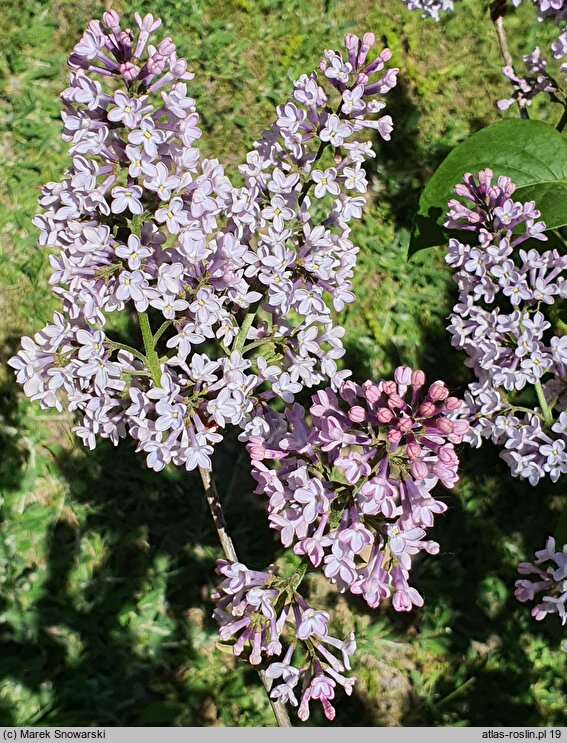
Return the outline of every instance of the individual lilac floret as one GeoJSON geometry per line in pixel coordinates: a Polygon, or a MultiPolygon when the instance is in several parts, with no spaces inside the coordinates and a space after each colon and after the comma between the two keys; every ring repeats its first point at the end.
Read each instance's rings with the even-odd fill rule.
{"type": "Polygon", "coordinates": [[[436,21],[440,21],[440,13],[454,10],[454,0],[402,0],[409,10],[421,10],[423,17],[431,17],[436,21]]]}
{"type": "Polygon", "coordinates": [[[438,381],[426,387],[424,372],[398,367],[394,380],[360,385],[345,381],[337,395],[331,388],[316,393],[309,411],[296,403],[283,414],[266,413],[264,417],[270,428],[250,437],[248,448],[253,464],[252,474],[258,483],[256,492],[269,497],[269,520],[285,546],[293,545],[295,553],[306,556],[314,566],[323,565],[324,574],[342,591],[361,594],[372,608],[391,595],[395,610],[406,611],[424,602],[419,593],[407,584],[412,556],[422,550],[436,555],[440,546],[425,539],[426,529],[433,525],[435,515],[446,511],[446,505],[430,495],[438,481],[450,489],[458,479],[458,459],[454,449],[468,429],[468,423],[456,417],[462,402],[451,395],[445,385],[438,381]],[[276,465],[270,469],[264,461],[273,459],[276,465]]]}
{"type": "Polygon", "coordinates": [[[127,435],[135,438],[150,467],[160,470],[169,462],[189,468],[210,467],[210,456],[226,425],[249,426],[253,408],[262,400],[278,397],[289,403],[301,389],[327,382],[337,387],[350,372],[338,370],[344,330],[336,324],[330,307],[340,310],[355,298],[351,286],[358,249],[349,238],[352,220],[361,216],[367,184],[362,163],[374,154],[370,141],[361,141],[358,133],[375,128],[385,141],[391,136],[392,119],[382,113],[382,97],[395,85],[397,69],[385,69],[391,54],[385,49],[372,61],[367,60],[375,37],[347,35],[344,61],[339,53],[327,51],[319,73],[303,76],[295,83],[292,98],[277,110],[277,119],[246,157],[244,188],[235,188],[216,159],[203,159],[196,145],[200,137],[199,117],[187,86],[193,76],[170,38],[155,38],[162,22],[151,15],[135,15],[136,29],[123,28],[117,12],[108,10],[100,21],[93,20],[69,57],[70,85],[62,92],[64,133],[72,163],[61,182],[45,184],[39,203],[45,211],[33,221],[40,230],[40,244],[49,249],[53,290],[62,301],[62,309],[44,329],[23,341],[21,351],[10,361],[26,393],[44,407],[62,409],[63,399],[79,421],[75,431],[90,448],[95,446],[98,435],[116,442],[127,435]],[[144,348],[127,346],[113,339],[108,327],[109,314],[121,311],[138,320],[144,348]]]}
{"type": "Polygon", "coordinates": [[[556,551],[555,541],[553,537],[548,537],[545,549],[535,553],[535,564],[525,562],[518,565],[518,572],[522,575],[534,576],[531,578],[527,578],[516,581],[515,597],[522,602],[532,601],[539,594],[544,594],[538,604],[533,607],[531,614],[537,620],[542,620],[549,614],[557,613],[563,626],[567,623],[567,544],[562,547],[561,551],[556,551]],[[541,567],[546,563],[547,567],[541,567]]]}
{"type": "Polygon", "coordinates": [[[335,689],[338,684],[350,695],[356,678],[342,675],[350,668],[350,658],[357,649],[353,632],[343,641],[329,635],[327,625],[330,619],[329,613],[312,609],[296,590],[301,578],[297,574],[287,579],[279,577],[273,572],[252,571],[243,564],[219,560],[216,572],[224,578],[213,598],[216,604],[214,615],[220,626],[219,634],[223,641],[233,641],[232,652],[237,656],[245,656],[253,666],[267,661],[266,676],[274,682],[270,695],[272,699],[298,706],[298,717],[304,721],[310,716],[310,700],[320,701],[327,719],[332,720],[336,714],[331,702],[335,696],[335,689]]]}
{"type": "Polygon", "coordinates": [[[459,289],[459,298],[450,317],[449,329],[453,346],[467,354],[467,363],[474,371],[477,381],[469,385],[465,400],[472,425],[465,439],[478,447],[484,437],[504,447],[501,457],[510,465],[513,475],[527,479],[534,485],[546,474],[554,482],[567,471],[566,437],[564,414],[567,398],[567,340],[554,334],[547,316],[550,307],[567,296],[565,277],[567,258],[556,250],[540,251],[524,245],[528,239],[546,241],[544,222],[536,222],[540,215],[533,202],[513,202],[514,185],[509,178],[501,177],[493,184],[491,170],[479,172],[476,179],[470,174],[464,175],[464,183],[456,186],[455,191],[465,202],[450,200],[446,227],[469,233],[467,243],[451,238],[446,261],[455,271],[453,277],[459,289]],[[519,392],[532,389],[533,410],[517,401],[519,392]]]}

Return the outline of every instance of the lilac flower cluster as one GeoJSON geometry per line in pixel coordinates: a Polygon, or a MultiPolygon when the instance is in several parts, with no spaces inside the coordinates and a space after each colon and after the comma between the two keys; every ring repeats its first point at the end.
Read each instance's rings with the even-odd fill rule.
{"type": "Polygon", "coordinates": [[[375,130],[388,140],[393,125],[390,117],[371,118],[385,106],[378,98],[395,86],[397,70],[384,70],[391,53],[384,49],[373,62],[366,61],[375,36],[346,36],[346,57],[328,50],[321,65],[322,75],[302,76],[294,85],[293,98],[277,109],[278,119],[246,158],[244,188],[234,188],[218,160],[203,159],[196,145],[201,133],[194,100],[188,94],[187,82],[193,77],[170,38],[152,41],[162,21],[136,14],[136,29],[123,28],[115,11],[107,11],[101,21],[92,21],[70,56],[70,86],[62,93],[64,134],[73,163],[61,182],[46,184],[39,202],[45,211],[33,221],[41,231],[40,244],[51,251],[52,288],[62,301],[62,310],[33,338],[24,338],[20,352],[10,361],[26,393],[44,407],[62,408],[61,393],[80,420],[76,433],[92,448],[98,435],[115,442],[129,434],[136,440],[150,467],[159,470],[169,462],[189,468],[210,467],[210,456],[227,423],[253,428],[250,413],[261,397],[278,396],[289,402],[300,389],[329,379],[336,387],[350,372],[338,372],[344,330],[334,324],[328,304],[339,310],[354,299],[350,284],[358,250],[349,239],[350,222],[361,215],[367,183],[361,163],[374,155],[370,141],[358,141],[360,131],[375,130]],[[112,338],[108,321],[114,311],[138,318],[144,349],[126,346],[112,338]],[[329,166],[320,164],[328,153],[329,166]]]}
{"type": "Polygon", "coordinates": [[[458,479],[458,459],[454,449],[468,429],[468,423],[456,416],[462,405],[440,381],[425,387],[425,374],[406,367],[397,368],[394,380],[358,385],[348,381],[341,386],[338,396],[331,388],[316,393],[309,412],[296,403],[282,414],[267,410],[263,417],[265,431],[249,439],[248,448],[253,464],[252,473],[258,484],[257,492],[269,496],[269,520],[286,547],[293,544],[295,553],[307,556],[313,566],[323,565],[323,572],[340,590],[362,595],[372,608],[393,593],[393,608],[402,612],[423,604],[421,595],[408,584],[411,556],[422,550],[435,555],[440,547],[434,541],[424,541],[426,529],[433,525],[434,516],[447,510],[445,504],[431,496],[431,491],[439,481],[450,489],[458,479]],[[278,466],[270,469],[264,460],[274,460],[278,466]]]}
{"type": "Polygon", "coordinates": [[[533,248],[519,248],[527,239],[546,240],[544,223],[537,221],[540,215],[533,202],[521,203],[511,199],[515,186],[509,178],[501,177],[493,184],[491,170],[479,172],[476,179],[469,173],[454,191],[468,203],[451,199],[446,227],[469,232],[474,239],[464,243],[451,238],[446,261],[455,271],[453,277],[459,289],[459,298],[450,317],[451,344],[466,353],[477,380],[469,386],[465,399],[471,424],[465,440],[478,447],[485,437],[504,447],[502,457],[509,465],[514,476],[527,479],[533,486],[546,474],[554,481],[567,471],[567,413],[567,337],[554,335],[546,314],[553,303],[567,298],[567,257],[554,250],[541,252],[533,248]],[[518,393],[531,387],[539,406],[526,407],[517,401],[518,393]]]}
{"type": "Polygon", "coordinates": [[[537,620],[543,620],[548,614],[557,613],[563,625],[567,624],[567,545],[563,545],[561,552],[556,550],[554,537],[548,537],[545,548],[535,553],[535,565],[525,562],[518,565],[518,572],[522,575],[528,575],[535,576],[535,580],[526,578],[516,581],[515,597],[522,602],[532,601],[537,594],[543,594],[541,601],[532,610],[532,616],[537,620]],[[548,563],[546,568],[539,567],[544,563],[548,563]]]}
{"type": "MultiPolygon", "coordinates": [[[[537,47],[530,53],[522,57],[526,70],[525,76],[518,75],[512,66],[506,66],[502,68],[503,75],[512,83],[513,91],[511,97],[499,100],[496,104],[500,110],[506,110],[515,103],[525,106],[530,106],[533,98],[540,93],[546,93],[555,101],[567,106],[567,99],[563,90],[555,75],[550,72],[547,59],[542,55],[541,48],[537,47]]],[[[538,20],[549,19],[558,23],[564,23],[567,19],[567,3],[563,0],[534,0],[534,4],[538,8],[538,20]]],[[[567,56],[567,26],[561,32],[557,39],[551,46],[550,50],[555,60],[560,61],[567,56]]],[[[560,75],[567,81],[567,63],[562,63],[558,70],[560,75]]],[[[515,7],[520,4],[522,0],[512,0],[515,7]]]]}
{"type": "Polygon", "coordinates": [[[298,717],[304,721],[310,716],[310,700],[320,701],[327,719],[332,720],[336,713],[331,703],[338,683],[350,696],[356,677],[344,677],[345,670],[350,670],[350,656],[357,650],[353,632],[344,640],[339,640],[328,633],[329,613],[312,609],[296,590],[301,578],[298,574],[286,579],[279,577],[273,572],[263,572],[251,570],[241,563],[232,563],[222,560],[217,562],[217,573],[225,577],[213,598],[216,603],[214,615],[220,625],[221,640],[234,640],[232,651],[237,657],[245,653],[252,666],[270,660],[265,672],[268,678],[277,682],[270,692],[272,698],[298,707],[298,717]],[[292,664],[294,657],[303,659],[292,664]]]}
{"type": "Polygon", "coordinates": [[[455,0],[402,0],[409,10],[421,10],[423,17],[431,17],[436,21],[440,21],[440,12],[453,11],[455,0]]]}

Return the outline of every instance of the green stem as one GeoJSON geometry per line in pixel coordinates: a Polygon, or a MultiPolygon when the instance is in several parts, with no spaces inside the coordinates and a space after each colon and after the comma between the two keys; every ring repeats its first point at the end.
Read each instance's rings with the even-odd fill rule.
{"type": "Polygon", "coordinates": [[[242,353],[247,336],[255,317],[259,305],[256,305],[253,309],[251,308],[245,316],[243,320],[242,324],[233,344],[233,350],[242,353]]]}
{"type": "Polygon", "coordinates": [[[242,355],[244,355],[255,348],[259,347],[267,343],[272,342],[271,338],[267,337],[254,342],[250,343],[243,347],[242,351],[242,355]]]}
{"type": "Polygon", "coordinates": [[[162,323],[162,324],[153,337],[154,345],[155,346],[156,345],[163,334],[171,324],[172,320],[166,320],[166,321],[162,323]]]}
{"type": "Polygon", "coordinates": [[[547,427],[551,427],[553,423],[553,416],[548,404],[545,398],[542,386],[539,380],[534,384],[539,404],[541,408],[545,423],[547,427]]]}
{"type": "Polygon", "coordinates": [[[107,345],[113,350],[123,350],[130,353],[135,357],[146,365],[147,365],[147,360],[145,356],[140,352],[134,348],[125,344],[107,340],[107,345]]]}
{"type": "Polygon", "coordinates": [[[138,312],[138,316],[146,355],[147,365],[155,385],[160,387],[161,377],[160,362],[155,347],[155,341],[151,329],[148,316],[146,312],[138,312]]]}

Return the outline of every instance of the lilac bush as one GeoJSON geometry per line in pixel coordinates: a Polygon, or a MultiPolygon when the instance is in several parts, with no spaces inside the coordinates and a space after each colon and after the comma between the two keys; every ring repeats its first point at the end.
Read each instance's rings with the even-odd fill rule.
{"type": "Polygon", "coordinates": [[[458,461],[452,445],[460,441],[468,423],[453,418],[460,404],[440,381],[423,390],[424,375],[401,366],[394,382],[355,384],[336,362],[345,354],[334,313],[355,299],[351,285],[358,249],[350,239],[351,221],[361,217],[368,184],[362,164],[373,155],[372,132],[387,141],[394,126],[381,98],[396,85],[397,68],[385,69],[392,53],[386,48],[369,62],[374,35],[346,35],[344,55],[327,49],[319,70],[296,80],[291,97],[277,108],[275,122],[257,141],[240,169],[244,185],[235,187],[218,161],[201,157],[199,116],[187,85],[193,77],[170,38],[155,39],[161,20],[135,14],[137,30],[122,27],[118,13],[108,10],[101,21],[92,21],[70,56],[70,86],[62,92],[64,132],[72,163],[61,182],[45,184],[39,203],[45,210],[33,220],[40,231],[40,245],[50,252],[51,284],[62,305],[50,323],[32,338],[24,337],[19,353],[10,360],[27,395],[45,409],[66,407],[77,417],[76,434],[92,449],[100,436],[114,443],[131,436],[151,469],[160,470],[169,464],[200,470],[227,560],[217,564],[224,579],[215,597],[221,637],[255,666],[270,660],[264,678],[274,702],[299,705],[299,719],[308,718],[310,700],[319,700],[330,720],[336,684],[350,693],[355,679],[343,676],[355,647],[354,635],[342,642],[328,633],[329,614],[311,608],[297,591],[304,569],[287,579],[249,569],[237,561],[210,474],[213,450],[228,425],[238,425],[251,453],[258,481],[267,444],[285,446],[278,430],[289,422],[288,443],[299,448],[286,464],[296,463],[295,481],[304,480],[284,511],[271,498],[270,523],[295,516],[296,551],[318,567],[326,550],[324,571],[340,588],[363,594],[372,607],[392,592],[395,609],[408,610],[424,600],[407,582],[412,556],[420,550],[436,553],[439,545],[421,538],[445,504],[429,495],[438,480],[450,487],[456,482],[458,461]],[[302,388],[330,384],[316,396],[314,438],[305,439],[305,411],[298,404],[279,414],[269,406],[274,399],[290,407],[302,388]],[[137,326],[131,346],[115,337],[113,313],[120,313],[137,326]]]}
{"type": "MultiPolygon", "coordinates": [[[[473,207],[452,201],[448,226],[475,233],[476,245],[451,241],[448,257],[461,293],[450,325],[454,346],[465,351],[477,378],[462,403],[441,380],[427,385],[424,372],[400,365],[391,380],[356,382],[341,364],[344,331],[335,316],[355,299],[352,284],[359,249],[351,240],[352,222],[362,216],[368,184],[363,164],[374,155],[373,134],[388,142],[394,125],[382,99],[396,84],[398,68],[386,68],[392,53],[386,48],[370,60],[375,36],[346,34],[344,52],[326,50],[317,71],[301,76],[241,165],[236,186],[220,162],[201,155],[199,117],[188,85],[193,77],[170,37],[156,37],[162,21],[135,13],[136,29],[124,28],[116,11],[106,11],[101,21],[93,20],[69,57],[70,82],[62,94],[63,140],[68,143],[71,165],[60,182],[45,184],[39,202],[44,211],[33,220],[51,265],[50,283],[61,304],[52,321],[23,344],[10,362],[26,394],[43,408],[68,409],[76,419],[75,433],[92,450],[101,436],[114,444],[131,437],[153,471],[171,464],[200,472],[226,558],[216,563],[221,582],[213,598],[222,641],[260,671],[274,705],[292,704],[305,721],[314,699],[331,720],[336,686],[350,694],[356,678],[346,676],[356,645],[353,632],[344,641],[330,634],[331,615],[311,607],[297,590],[306,571],[319,569],[339,591],[361,596],[372,609],[389,599],[396,611],[408,611],[425,600],[409,582],[414,555],[441,549],[426,533],[448,505],[432,493],[438,484],[451,489],[459,479],[456,445],[489,437],[503,445],[514,474],[536,483],[544,474],[555,480],[567,470],[566,339],[552,334],[545,309],[564,297],[566,258],[555,251],[515,250],[525,239],[546,239],[535,205],[512,202],[513,184],[503,177],[493,186],[488,169],[456,189],[473,207]],[[250,455],[257,494],[266,496],[269,525],[302,563],[291,577],[252,569],[239,562],[227,532],[211,472],[213,451],[228,426],[237,426],[250,455]],[[540,407],[519,407],[513,395],[532,386],[540,407]],[[318,386],[308,409],[296,402],[296,394],[318,386]],[[125,344],[115,328],[126,325],[134,327],[125,344]]],[[[452,1],[407,1],[435,19],[452,1]]]]}
{"type": "Polygon", "coordinates": [[[492,171],[485,169],[474,178],[469,172],[454,190],[466,203],[455,199],[450,202],[446,227],[465,231],[471,237],[465,242],[452,238],[445,261],[455,270],[453,277],[459,289],[459,297],[451,315],[449,329],[453,346],[467,354],[467,364],[475,373],[476,381],[469,385],[465,400],[471,425],[465,439],[477,447],[486,438],[503,447],[502,457],[509,465],[514,476],[527,479],[533,486],[545,475],[555,482],[567,471],[567,413],[567,337],[554,335],[548,312],[555,302],[567,298],[567,257],[556,250],[541,251],[519,247],[529,239],[545,241],[545,227],[533,202],[513,202],[514,185],[509,177],[501,177],[492,183],[492,171]],[[531,407],[517,400],[523,390],[532,390],[537,405],[531,407]]]}

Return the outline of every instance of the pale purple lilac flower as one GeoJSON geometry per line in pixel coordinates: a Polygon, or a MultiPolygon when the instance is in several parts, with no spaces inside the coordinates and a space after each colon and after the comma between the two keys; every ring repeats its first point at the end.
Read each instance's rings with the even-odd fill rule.
{"type": "Polygon", "coordinates": [[[219,560],[216,573],[224,577],[213,597],[216,604],[214,615],[220,626],[221,640],[231,643],[232,652],[237,656],[245,656],[253,666],[267,661],[266,676],[274,682],[269,696],[298,708],[298,716],[303,722],[309,718],[311,700],[319,701],[328,720],[334,720],[335,712],[332,702],[338,684],[349,696],[357,678],[343,674],[350,669],[350,657],[357,648],[353,632],[343,641],[328,633],[329,613],[312,609],[296,590],[301,577],[281,578],[276,573],[251,570],[243,564],[219,560]]]}
{"type": "MultiPolygon", "coordinates": [[[[338,387],[349,372],[338,370],[344,330],[334,324],[330,304],[338,311],[355,298],[350,286],[358,250],[349,239],[352,219],[360,217],[366,185],[361,163],[374,154],[371,145],[357,136],[385,106],[379,98],[395,85],[397,70],[384,69],[391,53],[385,49],[372,63],[366,60],[375,37],[347,35],[346,62],[335,52],[326,52],[319,75],[302,76],[295,84],[292,99],[277,108],[277,121],[248,154],[243,188],[234,188],[219,161],[202,159],[195,144],[201,134],[194,102],[186,85],[193,77],[170,38],[155,39],[161,22],[150,14],[136,17],[135,31],[123,30],[117,12],[108,10],[101,21],[93,20],[70,56],[70,85],[62,92],[64,134],[73,163],[61,182],[45,185],[39,202],[45,211],[33,221],[41,231],[40,243],[50,248],[51,283],[63,309],[39,334],[24,340],[20,353],[10,362],[26,392],[44,407],[62,409],[62,394],[78,420],[77,434],[92,448],[99,434],[114,441],[132,435],[152,468],[161,469],[169,462],[189,468],[210,465],[210,456],[226,425],[249,426],[259,401],[278,397],[289,403],[302,388],[326,382],[338,387]],[[124,350],[104,333],[109,313],[132,310],[148,314],[151,333],[161,335],[152,366],[144,349],[124,350]],[[313,210],[309,193],[318,184],[313,176],[319,167],[328,174],[327,188],[318,190],[313,210]],[[84,333],[97,337],[99,352],[85,358],[84,333]],[[199,347],[214,340],[215,350],[207,357],[199,347]],[[324,71],[340,67],[340,79],[324,71]],[[324,155],[316,166],[317,151],[324,155]]],[[[379,132],[388,139],[392,118],[381,115],[379,132]]]]}
{"type": "Polygon", "coordinates": [[[531,614],[538,621],[543,619],[550,614],[558,614],[563,627],[567,622],[567,545],[563,545],[562,550],[556,550],[555,538],[549,536],[545,548],[535,553],[535,564],[525,562],[518,565],[518,572],[522,575],[531,577],[517,580],[515,595],[518,600],[522,602],[532,601],[539,594],[543,594],[540,598],[538,604],[533,607],[531,614]]]}
{"type": "Polygon", "coordinates": [[[567,258],[556,250],[540,251],[526,245],[528,239],[546,241],[544,222],[536,222],[540,215],[533,202],[523,203],[513,201],[514,184],[509,178],[501,177],[493,184],[491,170],[479,172],[476,179],[470,174],[464,175],[464,183],[457,185],[454,192],[466,201],[450,200],[446,226],[454,230],[465,230],[471,237],[465,242],[451,238],[446,261],[454,271],[453,277],[459,289],[459,298],[450,317],[449,329],[454,347],[466,353],[477,380],[470,385],[464,398],[472,426],[466,436],[467,441],[479,447],[484,437],[503,447],[502,458],[509,464],[513,475],[529,480],[534,486],[544,475],[554,481],[567,472],[566,435],[558,425],[567,397],[567,370],[564,340],[555,335],[547,315],[549,307],[567,297],[567,258]],[[532,387],[533,411],[517,400],[519,392],[532,387]],[[534,387],[538,387],[549,407],[552,420],[547,419],[537,400],[534,387]]]}
{"type": "Polygon", "coordinates": [[[362,386],[346,381],[337,394],[329,388],[316,394],[309,412],[296,403],[282,414],[269,410],[255,411],[269,427],[250,433],[248,448],[253,463],[252,474],[258,484],[256,492],[269,497],[268,513],[271,526],[278,531],[284,546],[293,546],[295,553],[306,556],[314,567],[323,566],[323,572],[340,590],[362,595],[373,608],[390,595],[395,609],[403,612],[423,603],[421,595],[407,584],[412,556],[422,550],[435,555],[440,547],[434,542],[425,540],[426,529],[432,527],[435,515],[446,511],[446,505],[430,495],[438,481],[450,489],[458,479],[458,460],[454,447],[466,433],[469,423],[456,417],[462,406],[441,381],[426,387],[424,372],[398,367],[394,381],[366,382],[362,386]]]}
{"type": "Polygon", "coordinates": [[[422,12],[423,17],[430,17],[436,21],[439,21],[441,13],[454,10],[454,4],[455,0],[402,0],[409,10],[418,10],[422,12]]]}

